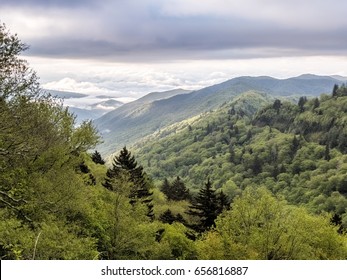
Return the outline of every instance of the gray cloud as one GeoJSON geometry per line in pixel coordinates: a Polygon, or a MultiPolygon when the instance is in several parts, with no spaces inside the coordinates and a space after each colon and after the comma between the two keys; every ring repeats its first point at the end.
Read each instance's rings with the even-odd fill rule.
{"type": "Polygon", "coordinates": [[[93,4],[98,2],[99,1],[91,0],[14,0],[16,1],[10,0],[2,0],[1,3],[2,6],[9,7],[40,7],[76,7],[88,5],[93,4]]]}
{"type": "Polygon", "coordinates": [[[12,26],[20,28],[19,33],[24,35],[24,39],[31,47],[28,54],[38,56],[69,58],[91,58],[118,61],[149,61],[187,59],[214,59],[314,55],[339,55],[347,52],[347,21],[343,11],[347,10],[347,4],[339,0],[323,1],[319,0],[293,1],[264,0],[260,1],[251,0],[237,1],[216,0],[212,1],[183,0],[101,1],[94,0],[82,1],[35,0],[27,1],[15,1],[3,0],[0,5],[5,7],[4,21],[8,20],[12,26]],[[25,15],[25,19],[17,17],[25,15]],[[37,23],[40,18],[41,24],[37,23]]]}

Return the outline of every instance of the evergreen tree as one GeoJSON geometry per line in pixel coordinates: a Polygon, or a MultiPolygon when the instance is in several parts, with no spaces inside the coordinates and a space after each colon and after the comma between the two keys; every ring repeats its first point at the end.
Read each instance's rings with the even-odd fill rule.
{"type": "Polygon", "coordinates": [[[319,107],[320,106],[320,102],[318,98],[315,98],[313,101],[313,109],[315,109],[319,107]]]}
{"type": "Polygon", "coordinates": [[[160,188],[161,190],[166,196],[168,199],[170,192],[171,194],[172,189],[171,191],[172,188],[170,183],[167,178],[165,178],[163,183],[160,188]]]}
{"type": "Polygon", "coordinates": [[[304,106],[307,101],[307,98],[305,97],[300,97],[298,103],[298,107],[299,105],[300,112],[304,112],[304,106]]]}
{"type": "Polygon", "coordinates": [[[95,150],[95,151],[91,156],[91,157],[94,163],[95,162],[97,164],[99,164],[104,165],[105,163],[105,162],[102,157],[100,153],[99,152],[95,150]]]}
{"type": "Polygon", "coordinates": [[[159,220],[164,223],[172,224],[175,220],[175,216],[173,214],[170,209],[167,209],[164,213],[159,216],[159,220]]]}
{"type": "Polygon", "coordinates": [[[254,174],[257,175],[262,172],[262,166],[263,164],[258,155],[255,155],[255,156],[252,162],[250,167],[254,174]]]}
{"type": "Polygon", "coordinates": [[[337,97],[338,95],[338,93],[339,87],[336,83],[333,88],[332,95],[333,97],[337,97]]]}
{"type": "Polygon", "coordinates": [[[190,226],[200,232],[206,231],[210,228],[216,224],[214,222],[218,214],[219,210],[218,201],[215,192],[212,188],[209,178],[203,188],[201,188],[197,196],[189,207],[187,214],[198,217],[201,220],[198,224],[190,226]]]}
{"type": "Polygon", "coordinates": [[[189,191],[186,187],[184,183],[178,175],[177,177],[171,184],[165,177],[165,179],[161,187],[161,190],[166,196],[169,200],[179,201],[182,200],[190,199],[190,196],[189,191]]]}
{"type": "Polygon", "coordinates": [[[330,221],[332,225],[337,226],[338,226],[338,228],[337,232],[340,234],[342,234],[344,231],[342,223],[342,217],[336,213],[333,213],[335,214],[331,217],[330,221]]]}
{"type": "Polygon", "coordinates": [[[154,216],[153,211],[152,199],[151,197],[152,193],[149,189],[149,185],[147,181],[146,175],[143,171],[143,168],[140,164],[139,167],[135,159],[127,149],[125,146],[120,152],[120,154],[113,159],[112,168],[108,169],[105,180],[103,186],[108,189],[113,190],[113,185],[112,178],[121,178],[125,175],[133,185],[130,191],[129,197],[131,205],[133,205],[138,201],[140,201],[148,206],[148,215],[151,219],[154,216]]]}
{"type": "Polygon", "coordinates": [[[279,114],[279,111],[282,105],[281,101],[277,99],[276,99],[273,104],[273,109],[276,110],[277,114],[279,114]]]}
{"type": "Polygon", "coordinates": [[[330,161],[331,158],[330,153],[330,149],[329,144],[326,144],[326,146],[324,154],[324,159],[328,161],[330,161]]]}
{"type": "Polygon", "coordinates": [[[294,136],[291,144],[291,156],[294,157],[294,156],[298,150],[300,146],[300,142],[297,138],[295,134],[294,136]]]}
{"type": "Polygon", "coordinates": [[[174,181],[171,186],[171,192],[168,197],[169,199],[177,201],[188,199],[190,198],[189,190],[186,187],[184,183],[180,178],[178,175],[177,177],[174,181]]]}

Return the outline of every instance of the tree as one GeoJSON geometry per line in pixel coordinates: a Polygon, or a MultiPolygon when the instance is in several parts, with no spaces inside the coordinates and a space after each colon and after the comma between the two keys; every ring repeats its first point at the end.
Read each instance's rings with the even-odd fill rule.
{"type": "Polygon", "coordinates": [[[128,177],[128,180],[133,184],[130,190],[129,195],[130,202],[133,206],[138,201],[147,205],[148,209],[148,215],[151,219],[154,216],[153,212],[152,197],[151,199],[152,192],[150,191],[150,187],[145,174],[141,165],[138,165],[135,159],[127,149],[125,146],[120,152],[119,155],[114,157],[112,167],[108,169],[105,180],[104,184],[102,185],[108,189],[113,189],[114,182],[112,181],[116,178],[128,177]]]}
{"type": "Polygon", "coordinates": [[[164,213],[160,215],[159,219],[161,222],[171,224],[175,222],[179,222],[183,224],[186,222],[181,214],[174,215],[170,209],[167,209],[164,213]]]}
{"type": "Polygon", "coordinates": [[[299,105],[300,112],[304,112],[304,105],[306,104],[307,100],[307,98],[305,97],[300,97],[298,103],[298,107],[299,105]]]}
{"type": "Polygon", "coordinates": [[[201,188],[197,196],[193,201],[189,207],[187,214],[198,217],[200,220],[198,224],[191,226],[195,229],[200,232],[207,230],[216,224],[214,222],[218,214],[219,207],[218,202],[215,192],[216,191],[212,189],[212,185],[209,179],[208,179],[203,188],[201,188]]]}
{"type": "Polygon", "coordinates": [[[98,151],[94,150],[96,151],[91,155],[91,157],[94,163],[95,162],[97,164],[99,164],[104,165],[105,163],[105,162],[101,155],[98,151]]]}
{"type": "Polygon", "coordinates": [[[325,148],[324,157],[325,160],[330,161],[331,158],[330,153],[330,148],[328,143],[327,143],[325,148]]]}
{"type": "Polygon", "coordinates": [[[279,114],[279,111],[282,105],[281,101],[277,99],[276,99],[273,104],[273,109],[276,110],[277,114],[279,114]]]}
{"type": "Polygon", "coordinates": [[[11,98],[22,96],[31,99],[39,97],[41,91],[39,86],[38,79],[34,71],[28,67],[28,65],[26,61],[18,57],[22,52],[28,49],[28,46],[20,41],[16,35],[11,35],[4,24],[0,24],[0,97],[8,101],[16,101],[11,98]]]}
{"type": "Polygon", "coordinates": [[[319,107],[320,106],[320,102],[318,98],[314,98],[313,103],[313,109],[315,109],[319,107]]]}
{"type": "Polygon", "coordinates": [[[232,209],[216,219],[216,228],[208,232],[198,243],[198,255],[200,259],[268,259],[294,260],[299,259],[346,259],[347,251],[346,237],[337,233],[337,227],[330,224],[330,219],[324,216],[315,216],[308,213],[305,209],[288,205],[286,201],[276,198],[264,187],[246,188],[241,196],[235,199],[232,209]],[[311,237],[314,231],[314,238],[311,237]]]}
{"type": "Polygon", "coordinates": [[[336,84],[335,84],[332,91],[332,95],[333,97],[337,97],[338,96],[339,86],[336,84]]]}
{"type": "Polygon", "coordinates": [[[40,87],[35,73],[19,55],[28,48],[15,35],[11,35],[6,29],[4,25],[0,25],[0,179],[0,257],[12,259],[73,259],[78,258],[85,259],[93,258],[97,255],[95,238],[87,234],[88,216],[86,209],[86,196],[90,197],[81,171],[86,171],[85,165],[81,164],[84,156],[88,150],[94,147],[98,140],[95,129],[90,122],[85,122],[80,127],[75,127],[74,118],[63,105],[60,101],[46,94],[40,87]]]}
{"type": "Polygon", "coordinates": [[[169,194],[171,193],[172,187],[170,183],[167,178],[165,178],[163,183],[162,184],[160,188],[161,190],[166,196],[168,199],[169,194]]]}
{"type": "Polygon", "coordinates": [[[190,196],[189,191],[186,187],[184,183],[178,175],[175,180],[171,183],[165,178],[165,179],[161,187],[161,191],[165,194],[168,199],[171,200],[177,201],[190,199],[190,196]]]}

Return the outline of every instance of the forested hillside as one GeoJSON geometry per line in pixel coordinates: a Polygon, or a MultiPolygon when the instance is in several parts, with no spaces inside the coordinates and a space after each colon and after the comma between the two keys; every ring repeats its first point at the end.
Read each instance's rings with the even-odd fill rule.
{"type": "Polygon", "coordinates": [[[92,124],[87,121],[76,127],[74,116],[56,99],[45,93],[40,87],[36,74],[20,56],[27,46],[8,31],[4,25],[0,25],[0,259],[95,259],[113,260],[121,259],[347,259],[346,214],[346,181],[347,157],[345,153],[346,125],[346,87],[335,87],[332,95],[310,100],[301,99],[298,105],[250,90],[230,102],[226,102],[218,109],[184,121],[144,140],[134,154],[126,146],[114,156],[111,164],[107,166],[99,151],[90,152],[101,139],[92,124]]]}
{"type": "MultiPolygon", "coordinates": [[[[174,130],[171,135],[160,138],[160,136],[141,146],[137,153],[139,160],[159,185],[165,178],[172,179],[179,175],[193,193],[197,191],[208,177],[216,189],[222,189],[230,198],[236,197],[248,186],[265,186],[274,193],[283,195],[290,203],[307,206],[312,212],[319,213],[323,211],[332,212],[341,216],[344,226],[347,227],[347,179],[346,175],[347,161],[346,149],[347,145],[346,122],[347,114],[347,92],[345,86],[333,88],[333,95],[323,95],[319,98],[308,99],[304,97],[300,98],[298,104],[287,101],[260,99],[259,95],[251,94],[244,95],[239,99],[223,106],[215,112],[208,113],[192,124],[185,123],[176,134],[174,130]],[[269,104],[254,115],[255,109],[267,102],[269,104]]],[[[164,131],[163,136],[170,132],[164,131]]]]}
{"type": "Polygon", "coordinates": [[[285,97],[293,99],[298,98],[303,95],[312,96],[318,96],[323,93],[329,92],[335,84],[343,84],[340,80],[335,79],[331,77],[310,75],[302,75],[302,76],[286,79],[277,79],[265,76],[257,77],[237,77],[219,84],[214,85],[191,92],[181,90],[177,91],[172,91],[155,95],[151,94],[137,100],[108,113],[98,119],[94,122],[97,128],[103,136],[103,142],[97,147],[105,156],[119,150],[125,145],[133,144],[142,138],[147,136],[170,125],[180,122],[211,110],[215,110],[223,104],[238,98],[239,95],[249,92],[255,92],[270,96],[285,97]],[[165,98],[157,98],[160,96],[165,96],[165,98]]]}

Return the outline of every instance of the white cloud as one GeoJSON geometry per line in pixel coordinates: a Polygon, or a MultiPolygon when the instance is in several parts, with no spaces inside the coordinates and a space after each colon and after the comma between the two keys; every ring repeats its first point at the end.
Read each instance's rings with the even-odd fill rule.
{"type": "Polygon", "coordinates": [[[142,64],[138,63],[102,63],[95,61],[67,60],[56,63],[56,59],[41,59],[28,58],[31,64],[45,82],[42,87],[53,89],[86,93],[93,97],[104,94],[125,101],[133,100],[153,91],[163,91],[178,88],[183,88],[193,90],[219,83],[231,78],[244,75],[256,76],[267,75],[280,78],[285,78],[306,73],[325,75],[331,75],[335,74],[347,76],[347,56],[342,57],[336,56],[305,56],[299,57],[264,58],[219,60],[203,60],[177,61],[169,63],[142,64]]]}

